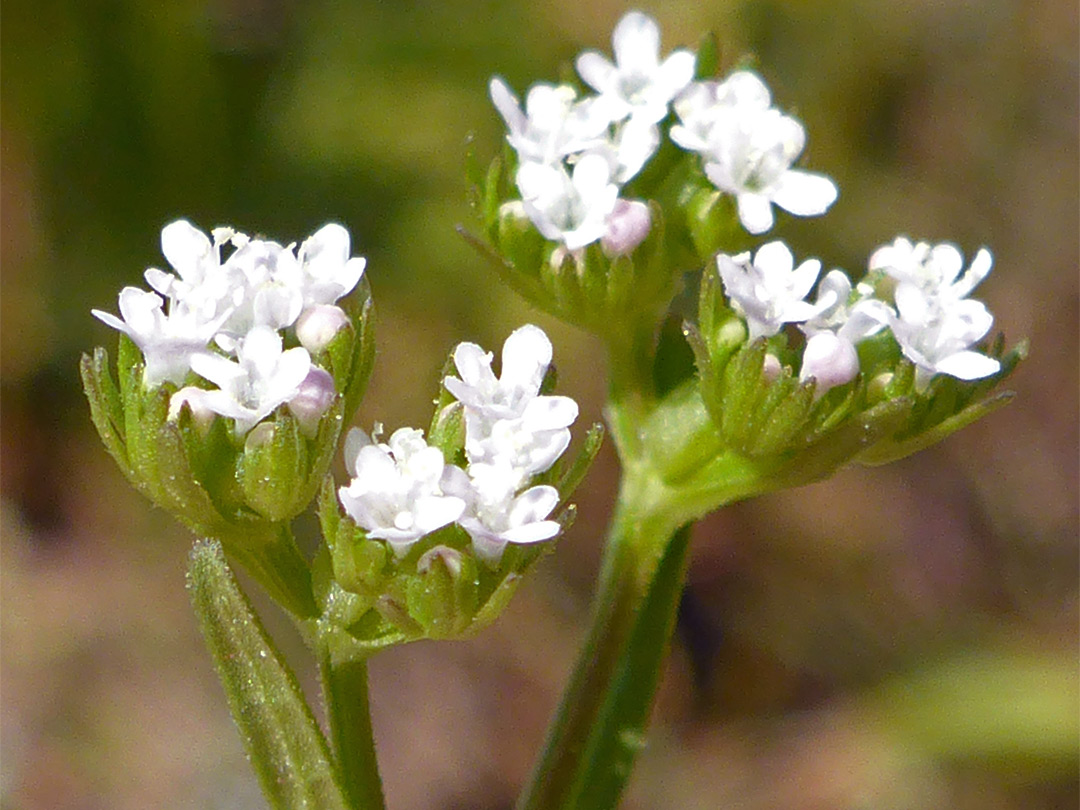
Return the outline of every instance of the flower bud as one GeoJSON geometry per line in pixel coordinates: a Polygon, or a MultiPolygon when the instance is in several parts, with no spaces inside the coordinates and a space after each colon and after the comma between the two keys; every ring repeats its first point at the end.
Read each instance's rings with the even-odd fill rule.
{"type": "Polygon", "coordinates": [[[317,431],[320,420],[333,402],[336,392],[332,376],[319,366],[312,366],[307,376],[301,384],[296,394],[288,403],[288,408],[299,423],[302,431],[307,438],[313,438],[317,431]]]}
{"type": "Polygon", "coordinates": [[[306,308],[296,321],[295,328],[297,337],[301,345],[313,355],[321,353],[342,328],[349,323],[349,318],[341,308],[335,305],[325,304],[320,304],[306,308]]]}
{"type": "Polygon", "coordinates": [[[630,200],[618,199],[613,210],[608,216],[606,222],[607,229],[601,240],[602,247],[606,255],[611,258],[630,254],[648,235],[651,228],[651,216],[648,206],[639,200],[630,200]]]}
{"type": "Polygon", "coordinates": [[[811,378],[816,379],[815,399],[833,387],[847,383],[854,379],[859,371],[859,360],[854,344],[828,331],[815,334],[808,339],[804,350],[799,378],[800,382],[805,382],[811,378]]]}

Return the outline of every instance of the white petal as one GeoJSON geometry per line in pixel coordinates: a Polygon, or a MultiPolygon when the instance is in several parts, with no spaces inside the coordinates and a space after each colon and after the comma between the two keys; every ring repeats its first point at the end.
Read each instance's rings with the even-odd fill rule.
{"type": "Polygon", "coordinates": [[[559,522],[546,520],[530,523],[522,526],[511,528],[501,533],[501,539],[507,542],[517,544],[527,544],[545,541],[555,537],[561,529],[559,522]]]}
{"type": "Polygon", "coordinates": [[[522,526],[546,519],[559,502],[558,492],[553,486],[541,485],[530,488],[515,498],[510,509],[509,522],[510,526],[522,526]]]}
{"type": "Polygon", "coordinates": [[[199,281],[199,264],[213,251],[210,239],[186,220],[178,220],[164,227],[161,234],[161,248],[164,256],[183,278],[199,281]]]}
{"type": "Polygon", "coordinates": [[[775,203],[791,213],[800,216],[813,216],[825,213],[837,198],[838,192],[834,183],[827,176],[796,170],[789,170],[782,175],[772,193],[772,198],[775,203]]]}
{"type": "Polygon", "coordinates": [[[648,15],[636,11],[632,11],[623,16],[613,31],[613,50],[617,64],[621,69],[634,68],[645,70],[651,73],[658,64],[660,45],[660,33],[658,24],[648,15]]]}
{"type": "Polygon", "coordinates": [[[935,366],[936,371],[965,380],[979,379],[997,373],[1000,369],[999,361],[973,351],[962,351],[951,355],[938,361],[935,366]]]}
{"type": "Polygon", "coordinates": [[[502,385],[525,389],[533,396],[537,393],[552,356],[552,346],[544,331],[530,323],[514,331],[505,341],[502,350],[502,365],[500,379],[502,385]]]}
{"type": "Polygon", "coordinates": [[[575,61],[576,68],[583,81],[598,92],[603,92],[610,82],[616,71],[615,66],[607,59],[599,53],[594,51],[587,51],[580,54],[575,61]]]}
{"type": "Polygon", "coordinates": [[[519,102],[506,83],[499,77],[493,77],[489,83],[489,93],[493,103],[510,130],[516,132],[523,130],[526,125],[526,118],[520,107],[519,102]]]}
{"type": "Polygon", "coordinates": [[[752,234],[760,234],[766,232],[773,226],[774,218],[770,201],[767,197],[754,193],[741,193],[736,196],[739,219],[745,229],[752,234]]]}

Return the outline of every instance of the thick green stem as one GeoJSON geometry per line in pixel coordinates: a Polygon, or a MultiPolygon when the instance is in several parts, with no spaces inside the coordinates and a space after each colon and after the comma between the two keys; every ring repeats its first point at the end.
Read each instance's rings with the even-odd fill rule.
{"type": "Polygon", "coordinates": [[[544,752],[518,804],[518,810],[569,810],[573,808],[601,809],[615,807],[644,739],[644,732],[670,638],[685,573],[688,526],[680,530],[667,514],[649,509],[657,504],[652,479],[631,469],[624,478],[607,547],[591,628],[549,733],[544,752]]]}
{"type": "Polygon", "coordinates": [[[331,744],[337,760],[344,788],[349,797],[350,805],[358,810],[383,810],[385,806],[370,717],[366,661],[362,659],[336,661],[330,646],[324,639],[319,639],[319,666],[331,744]]]}

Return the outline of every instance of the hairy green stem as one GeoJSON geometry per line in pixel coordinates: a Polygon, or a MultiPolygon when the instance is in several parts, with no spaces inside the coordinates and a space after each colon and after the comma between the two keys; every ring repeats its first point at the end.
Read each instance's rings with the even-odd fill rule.
{"type": "Polygon", "coordinates": [[[351,807],[361,810],[383,810],[385,806],[370,717],[368,694],[367,663],[362,659],[336,661],[330,646],[323,638],[317,642],[319,649],[319,666],[331,745],[336,757],[344,788],[349,797],[351,807]]]}

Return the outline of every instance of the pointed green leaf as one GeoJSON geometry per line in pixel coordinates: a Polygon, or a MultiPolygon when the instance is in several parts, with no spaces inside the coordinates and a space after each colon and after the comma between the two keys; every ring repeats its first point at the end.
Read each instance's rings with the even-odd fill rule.
{"type": "Polygon", "coordinates": [[[324,738],[292,671],[275,647],[227,564],[220,544],[212,541],[199,541],[192,550],[188,578],[189,589],[199,624],[225,690],[229,705],[266,798],[274,810],[350,810],[340,783],[337,769],[324,738]]]}

